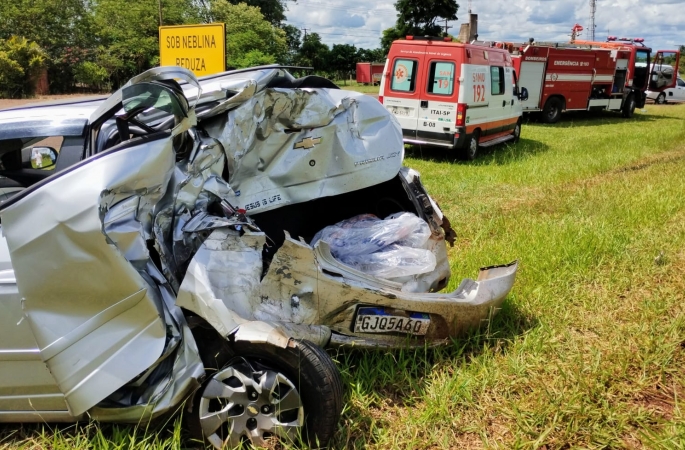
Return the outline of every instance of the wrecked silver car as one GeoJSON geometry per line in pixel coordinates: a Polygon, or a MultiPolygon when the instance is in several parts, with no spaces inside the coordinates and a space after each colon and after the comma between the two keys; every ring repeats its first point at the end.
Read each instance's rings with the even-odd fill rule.
{"type": "Polygon", "coordinates": [[[191,431],[216,446],[248,440],[261,444],[272,436],[294,438],[299,432],[325,443],[334,431],[341,409],[341,383],[335,367],[321,346],[388,347],[439,345],[489,319],[512,289],[517,263],[482,269],[477,280],[464,279],[454,292],[441,293],[450,277],[446,243],[455,237],[448,220],[424,189],[417,172],[402,166],[404,151],[401,129],[394,118],[373,97],[342,90],[320,77],[295,78],[283,68],[273,66],[229,72],[197,80],[188,70],[172,67],[157,68],[137,76],[110,98],[0,112],[0,271],[3,293],[0,297],[0,421],[69,420],[89,416],[100,420],[131,421],[168,412],[195,391],[187,406],[191,431]]]}
{"type": "Polygon", "coordinates": [[[335,431],[342,407],[342,384],[335,364],[320,347],[274,322],[254,320],[241,309],[233,309],[229,297],[221,297],[222,280],[232,277],[231,266],[218,267],[213,252],[234,249],[240,235],[249,243],[258,229],[225,202],[231,189],[223,176],[228,167],[222,144],[198,127],[196,103],[202,89],[193,75],[185,70],[165,69],[144,73],[107,99],[0,111],[0,228],[0,422],[69,421],[91,418],[102,421],[137,422],[184,408],[193,435],[219,448],[248,441],[261,446],[276,438],[326,443],[335,431]],[[174,78],[185,78],[196,91],[191,104],[174,78]]]}

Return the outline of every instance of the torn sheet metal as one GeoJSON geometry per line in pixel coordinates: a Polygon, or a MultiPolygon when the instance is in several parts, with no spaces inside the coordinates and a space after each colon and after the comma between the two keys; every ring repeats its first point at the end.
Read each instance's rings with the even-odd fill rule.
{"type": "Polygon", "coordinates": [[[43,358],[65,396],[71,414],[79,415],[150,367],[165,350],[166,328],[156,293],[124,255],[141,264],[146,254],[136,241],[141,231],[141,225],[125,218],[126,214],[135,211],[142,217],[149,216],[151,198],[163,194],[174,159],[171,138],[145,142],[145,146],[124,148],[68,172],[59,173],[50,183],[38,188],[27,197],[2,211],[3,229],[11,252],[19,289],[24,299],[24,310],[32,328],[43,358]],[[116,238],[122,244],[122,251],[103,237],[103,203],[114,205],[121,202],[122,225],[116,238]],[[136,200],[129,198],[142,192],[149,194],[136,200]],[[55,259],[54,255],[70,255],[55,259]]]}
{"type": "Polygon", "coordinates": [[[231,191],[226,199],[236,207],[245,209],[250,214],[271,210],[289,204],[298,203],[367,187],[393,178],[401,168],[404,148],[400,126],[376,99],[366,95],[342,90],[317,90],[265,89],[225,115],[203,124],[205,130],[222,144],[226,153],[231,191]]]}

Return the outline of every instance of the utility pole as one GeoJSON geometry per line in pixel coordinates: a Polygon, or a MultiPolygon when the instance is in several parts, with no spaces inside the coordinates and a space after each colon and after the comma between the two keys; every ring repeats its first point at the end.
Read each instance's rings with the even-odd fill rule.
{"type": "Polygon", "coordinates": [[[595,32],[596,24],[595,26],[596,6],[596,0],[590,0],[590,40],[593,41],[595,40],[595,32]]]}
{"type": "Polygon", "coordinates": [[[159,21],[159,23],[160,28],[163,24],[162,11],[162,7],[161,0],[158,0],[159,21]]]}
{"type": "Polygon", "coordinates": [[[453,28],[450,26],[448,26],[448,20],[446,17],[445,21],[445,25],[444,26],[445,30],[444,33],[446,37],[448,35],[448,31],[446,31],[450,28],[453,28]]]}
{"type": "Polygon", "coordinates": [[[302,29],[304,33],[304,37],[303,41],[305,41],[307,37],[307,31],[311,31],[309,29],[305,28],[302,29]]]}

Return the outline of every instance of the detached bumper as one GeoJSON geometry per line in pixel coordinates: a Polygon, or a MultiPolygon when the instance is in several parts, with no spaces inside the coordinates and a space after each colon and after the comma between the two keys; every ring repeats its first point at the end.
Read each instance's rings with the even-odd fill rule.
{"type": "Polygon", "coordinates": [[[382,289],[371,293],[368,288],[359,290],[359,303],[347,309],[344,314],[338,315],[338,319],[345,317],[344,323],[330,324],[332,330],[331,345],[362,347],[397,347],[433,345],[445,344],[469,330],[480,326],[491,319],[513,287],[518,266],[517,261],[506,265],[485,268],[481,269],[477,280],[465,279],[453,293],[419,294],[407,293],[382,289]],[[393,310],[427,314],[431,320],[426,336],[412,336],[400,333],[353,333],[356,313],[359,308],[364,306],[385,307],[393,310]]]}

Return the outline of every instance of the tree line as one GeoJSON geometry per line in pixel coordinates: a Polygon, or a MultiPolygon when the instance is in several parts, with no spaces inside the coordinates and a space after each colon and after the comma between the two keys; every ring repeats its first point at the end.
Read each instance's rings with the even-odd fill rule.
{"type": "Polygon", "coordinates": [[[0,18],[0,97],[19,97],[31,95],[38,77],[47,70],[50,93],[63,93],[78,90],[114,90],[134,75],[159,64],[158,26],[223,22],[226,26],[226,68],[237,68],[276,63],[289,65],[313,67],[317,73],[336,78],[346,77],[354,70],[357,61],[383,61],[386,55],[379,49],[365,49],[346,44],[326,45],[317,33],[303,34],[299,28],[285,23],[288,0],[14,0],[5,4],[0,18]]]}

